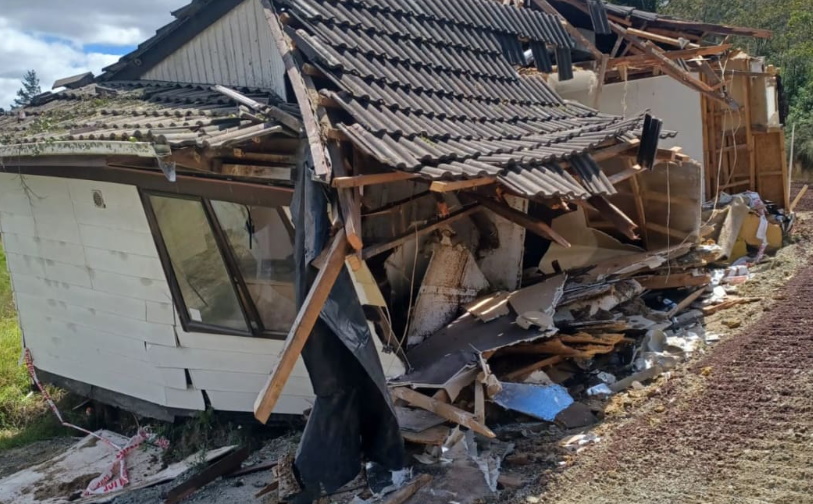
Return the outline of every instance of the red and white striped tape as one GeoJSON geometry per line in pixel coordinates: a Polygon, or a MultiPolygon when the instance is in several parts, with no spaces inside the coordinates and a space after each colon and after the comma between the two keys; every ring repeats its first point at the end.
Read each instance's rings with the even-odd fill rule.
{"type": "Polygon", "coordinates": [[[155,445],[163,449],[167,449],[169,445],[168,440],[159,437],[142,428],[131,438],[125,446],[120,447],[108,439],[88,430],[65,421],[53,399],[37,377],[30,349],[26,348],[24,355],[25,364],[32,379],[45,399],[49,407],[63,426],[74,429],[97,439],[109,446],[116,452],[114,461],[108,469],[98,477],[91,481],[82,496],[102,495],[123,489],[130,482],[126,463],[126,457],[145,442],[155,445]]]}

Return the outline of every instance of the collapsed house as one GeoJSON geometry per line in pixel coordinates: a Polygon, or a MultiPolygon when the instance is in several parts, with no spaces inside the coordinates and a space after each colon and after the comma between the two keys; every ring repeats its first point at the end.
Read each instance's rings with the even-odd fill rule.
{"type": "MultiPolygon", "coordinates": [[[[697,243],[721,231],[701,221],[702,203],[729,189],[764,191],[779,208],[790,210],[785,186],[770,186],[786,174],[777,120],[776,77],[726,44],[704,45],[707,34],[744,33],[730,27],[698,25],[576,0],[515,7],[488,0],[424,1],[198,0],[174,13],[176,20],[99,76],[84,75],[58,82],[67,89],[38,96],[30,106],[0,118],[0,223],[25,345],[42,377],[87,396],[161,419],[205,409],[252,412],[264,423],[273,414],[311,413],[295,466],[306,496],[334,490],[356,476],[362,457],[396,470],[404,464],[402,437],[433,446],[448,442],[448,420],[490,437],[484,414],[485,400],[539,419],[554,420],[574,402],[562,385],[530,379],[558,364],[614,355],[652,329],[668,330],[713,279],[701,269],[711,261],[731,257],[745,210],[767,215],[760,199],[738,200],[737,210],[717,209],[714,220],[728,230],[730,247],[697,243]],[[656,292],[688,288],[677,304],[656,292]],[[760,137],[777,153],[760,162],[760,137]],[[687,47],[665,52],[672,38],[687,47]],[[429,421],[416,408],[434,412],[429,421]]],[[[664,369],[664,340],[649,342],[641,371],[664,369]]]]}

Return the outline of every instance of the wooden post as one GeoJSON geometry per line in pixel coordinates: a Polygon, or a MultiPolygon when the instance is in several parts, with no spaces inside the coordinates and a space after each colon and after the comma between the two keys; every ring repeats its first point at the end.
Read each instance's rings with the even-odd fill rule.
{"type": "Polygon", "coordinates": [[[332,168],[329,157],[322,139],[317,115],[301,71],[303,62],[292,46],[289,39],[284,33],[274,10],[269,0],[260,0],[268,24],[273,38],[281,55],[302,115],[302,120],[314,163],[316,175],[325,180],[329,180],[332,174],[332,168]]]}
{"type": "Polygon", "coordinates": [[[320,270],[292,326],[287,338],[280,358],[266,384],[256,399],[254,406],[255,417],[262,423],[266,423],[273,410],[315,324],[334,284],[344,266],[348,245],[344,229],[340,229],[334,237],[324,264],[320,270]]]}
{"type": "Polygon", "coordinates": [[[626,214],[613,204],[604,196],[593,196],[586,201],[596,208],[602,216],[610,222],[623,234],[631,240],[636,240],[640,238],[636,233],[638,226],[626,214]]]}

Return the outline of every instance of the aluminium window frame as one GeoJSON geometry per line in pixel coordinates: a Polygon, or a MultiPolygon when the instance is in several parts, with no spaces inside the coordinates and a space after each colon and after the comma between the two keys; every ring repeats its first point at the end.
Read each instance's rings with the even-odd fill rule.
{"type": "MultiPolygon", "coordinates": [[[[182,327],[185,332],[193,332],[281,340],[286,340],[288,332],[272,331],[265,329],[260,313],[249,291],[225,232],[220,224],[210,198],[197,195],[173,193],[151,190],[139,189],[139,193],[164,272],[168,282],[174,307],[178,312],[182,327]],[[172,261],[150,198],[152,196],[191,200],[199,202],[212,232],[217,247],[248,329],[243,331],[217,325],[192,320],[173,266],[172,261]]],[[[267,208],[278,210],[286,227],[290,224],[280,206],[263,206],[267,208]]]]}

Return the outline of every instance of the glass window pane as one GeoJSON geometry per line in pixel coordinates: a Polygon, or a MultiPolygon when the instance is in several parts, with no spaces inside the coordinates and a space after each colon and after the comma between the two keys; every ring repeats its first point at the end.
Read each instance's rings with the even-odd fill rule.
{"type": "Polygon", "coordinates": [[[237,330],[248,331],[245,318],[241,309],[234,287],[201,202],[196,200],[158,196],[152,195],[150,200],[169,255],[170,260],[191,320],[211,325],[221,326],[237,330]]]}
{"type": "Polygon", "coordinates": [[[294,293],[294,268],[292,239],[286,223],[287,219],[284,209],[247,206],[219,201],[211,201],[219,222],[233,251],[237,264],[259,313],[266,330],[277,332],[288,332],[297,314],[294,293]]]}

